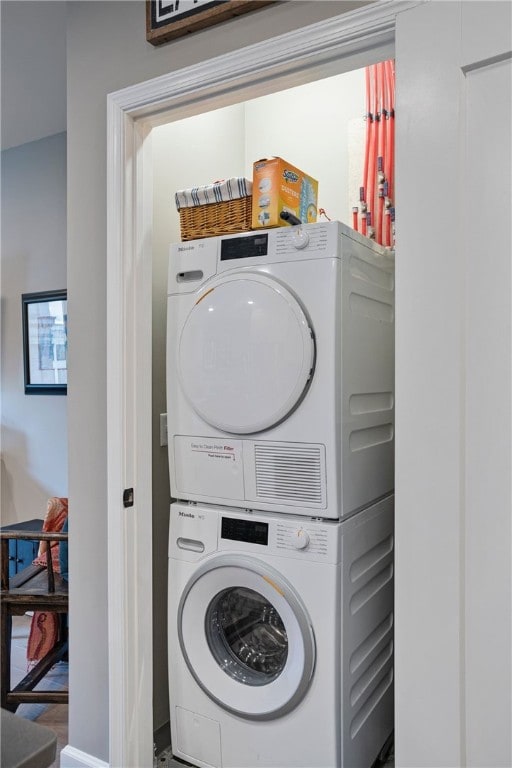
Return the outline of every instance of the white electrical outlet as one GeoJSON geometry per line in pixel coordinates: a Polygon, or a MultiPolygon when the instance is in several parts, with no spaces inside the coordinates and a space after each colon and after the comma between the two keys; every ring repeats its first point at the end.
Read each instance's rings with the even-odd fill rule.
{"type": "Polygon", "coordinates": [[[167,413],[162,413],[164,414],[160,414],[160,446],[168,446],[167,418],[167,413]]]}

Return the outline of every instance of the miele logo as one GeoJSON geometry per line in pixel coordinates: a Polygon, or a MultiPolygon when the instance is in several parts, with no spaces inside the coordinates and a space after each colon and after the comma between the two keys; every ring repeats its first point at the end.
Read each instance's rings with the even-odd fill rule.
{"type": "Polygon", "coordinates": [[[192,513],[188,512],[184,512],[180,510],[179,509],[178,514],[181,517],[193,518],[194,520],[196,516],[192,513]]]}
{"type": "Polygon", "coordinates": [[[179,246],[178,249],[179,252],[195,250],[195,247],[192,245],[188,246],[179,246]]]}

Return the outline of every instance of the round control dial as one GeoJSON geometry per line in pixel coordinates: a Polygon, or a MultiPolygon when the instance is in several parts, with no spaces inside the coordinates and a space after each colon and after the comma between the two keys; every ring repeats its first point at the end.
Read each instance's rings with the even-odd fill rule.
{"type": "Polygon", "coordinates": [[[293,547],[298,550],[302,550],[308,547],[310,541],[310,537],[308,533],[304,529],[300,528],[293,532],[291,536],[291,542],[293,547]]]}
{"type": "Polygon", "coordinates": [[[299,226],[293,228],[291,235],[292,244],[293,244],[295,248],[300,250],[305,248],[309,243],[310,238],[308,233],[299,226]]]}

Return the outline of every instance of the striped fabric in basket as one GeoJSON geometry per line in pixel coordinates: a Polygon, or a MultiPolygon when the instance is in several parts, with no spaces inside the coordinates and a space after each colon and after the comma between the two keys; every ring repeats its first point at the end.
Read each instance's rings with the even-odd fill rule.
{"type": "Polygon", "coordinates": [[[175,193],[175,201],[177,210],[184,208],[200,206],[242,198],[252,195],[252,182],[246,178],[240,177],[234,177],[229,179],[217,182],[212,184],[179,191],[175,193]]]}

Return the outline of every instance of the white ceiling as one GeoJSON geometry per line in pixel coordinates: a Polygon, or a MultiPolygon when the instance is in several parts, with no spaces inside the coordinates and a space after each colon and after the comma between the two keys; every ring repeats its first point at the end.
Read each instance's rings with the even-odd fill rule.
{"type": "Polygon", "coordinates": [[[62,0],[0,0],[1,18],[1,148],[6,149],[61,132],[66,130],[66,3],[62,0]]]}

